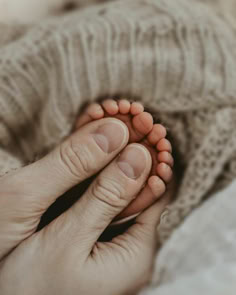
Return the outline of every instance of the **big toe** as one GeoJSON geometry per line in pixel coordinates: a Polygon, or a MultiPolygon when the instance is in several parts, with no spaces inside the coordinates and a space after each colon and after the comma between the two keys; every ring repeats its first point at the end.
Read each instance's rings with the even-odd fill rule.
{"type": "Polygon", "coordinates": [[[142,137],[140,139],[145,136],[152,130],[153,126],[153,118],[151,114],[146,112],[143,112],[135,116],[134,117],[132,121],[133,126],[137,134],[138,134],[142,137]]]}

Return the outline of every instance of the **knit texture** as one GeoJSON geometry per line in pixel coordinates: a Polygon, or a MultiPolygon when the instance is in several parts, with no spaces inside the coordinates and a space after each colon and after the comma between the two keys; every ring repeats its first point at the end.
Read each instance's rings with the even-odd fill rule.
{"type": "Polygon", "coordinates": [[[171,134],[175,148],[180,157],[183,173],[176,199],[162,218],[159,230],[161,241],[165,240],[187,215],[214,191],[228,184],[236,175],[236,54],[234,50],[236,43],[235,31],[229,20],[206,4],[188,0],[126,0],[113,2],[88,8],[68,16],[52,19],[23,32],[20,28],[1,28],[0,71],[0,167],[1,175],[30,163],[48,152],[64,139],[71,131],[79,110],[85,102],[91,102],[102,97],[116,97],[121,96],[142,101],[168,129],[171,134]]]}

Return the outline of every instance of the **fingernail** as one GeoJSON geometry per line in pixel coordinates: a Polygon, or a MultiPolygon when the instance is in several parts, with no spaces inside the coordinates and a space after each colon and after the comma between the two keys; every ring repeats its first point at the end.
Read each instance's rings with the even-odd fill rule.
{"type": "Polygon", "coordinates": [[[125,149],[125,150],[121,155],[118,160],[118,166],[121,170],[128,178],[135,179],[139,178],[142,174],[145,169],[147,163],[144,148],[137,146],[130,146],[125,149]]]}
{"type": "Polygon", "coordinates": [[[138,213],[137,213],[131,216],[126,217],[122,219],[116,220],[115,220],[109,225],[112,226],[119,225],[127,222],[135,218],[142,213],[140,212],[138,213]]]}
{"type": "Polygon", "coordinates": [[[123,144],[125,137],[126,130],[125,129],[121,124],[114,122],[110,122],[99,127],[93,135],[95,141],[100,148],[106,153],[110,153],[118,149],[123,144]]]}

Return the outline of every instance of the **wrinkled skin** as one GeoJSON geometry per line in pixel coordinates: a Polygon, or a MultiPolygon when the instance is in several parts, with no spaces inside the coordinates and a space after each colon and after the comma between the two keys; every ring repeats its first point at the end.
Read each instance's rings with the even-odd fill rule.
{"type": "Polygon", "coordinates": [[[110,223],[133,199],[148,177],[151,167],[151,157],[148,150],[138,144],[127,145],[128,141],[128,131],[126,126],[118,120],[107,118],[89,124],[71,136],[51,153],[39,161],[4,177],[0,181],[0,285],[1,295],[20,294],[28,295],[47,294],[84,294],[88,295],[93,294],[111,295],[135,293],[149,281],[151,274],[154,254],[156,247],[156,227],[163,211],[169,200],[168,195],[161,199],[154,205],[139,215],[135,222],[123,233],[106,242],[98,241],[101,235],[110,223]],[[79,183],[102,170],[98,175],[79,201],[72,207],[39,232],[35,232],[42,215],[53,202],[64,193],[79,183]],[[116,144],[110,142],[115,139],[109,138],[109,143],[112,148],[108,152],[104,152],[95,139],[94,134],[108,123],[117,129],[116,144]],[[133,164],[131,159],[139,157],[142,161],[133,164]],[[130,172],[134,173],[135,177],[130,177],[130,172]],[[128,149],[129,157],[124,156],[128,149]],[[119,165],[121,157],[123,165],[119,165]],[[134,157],[130,157],[131,152],[134,157]]]}

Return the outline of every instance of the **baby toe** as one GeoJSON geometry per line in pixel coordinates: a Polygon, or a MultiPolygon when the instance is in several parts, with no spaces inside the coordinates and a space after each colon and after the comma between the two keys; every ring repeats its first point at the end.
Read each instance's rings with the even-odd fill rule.
{"type": "Polygon", "coordinates": [[[150,188],[152,191],[153,195],[157,198],[161,197],[164,193],[166,189],[166,186],[162,179],[157,176],[151,176],[148,181],[148,184],[150,188]]]}
{"type": "Polygon", "coordinates": [[[150,113],[144,112],[143,112],[138,115],[134,116],[133,120],[132,121],[134,127],[140,134],[145,135],[146,135],[152,130],[153,126],[153,118],[150,113]]]}
{"type": "Polygon", "coordinates": [[[175,166],[174,165],[174,160],[172,155],[168,152],[164,151],[165,152],[159,152],[157,156],[158,161],[161,162],[165,163],[171,167],[175,166]]]}
{"type": "Polygon", "coordinates": [[[138,102],[133,102],[130,109],[130,113],[134,116],[139,114],[143,112],[144,110],[144,108],[142,104],[138,102]]]}
{"type": "Polygon", "coordinates": [[[104,114],[104,112],[101,105],[97,103],[94,103],[92,104],[88,107],[86,112],[87,114],[90,118],[95,120],[103,118],[104,114]]]}
{"type": "Polygon", "coordinates": [[[102,105],[104,109],[107,113],[107,114],[112,116],[116,115],[119,111],[119,109],[118,105],[116,101],[112,99],[109,99],[105,100],[102,104],[102,105]]]}
{"type": "Polygon", "coordinates": [[[156,146],[157,150],[161,152],[162,151],[166,151],[170,153],[172,153],[172,147],[170,141],[165,138],[162,139],[158,142],[156,146]]]}
{"type": "Polygon", "coordinates": [[[164,163],[161,163],[157,165],[157,172],[158,176],[159,176],[166,182],[164,183],[168,183],[170,182],[172,178],[173,172],[169,165],[168,165],[164,163]]]}
{"type": "Polygon", "coordinates": [[[77,120],[76,125],[76,129],[77,129],[94,120],[100,119],[104,117],[104,112],[101,106],[97,103],[92,103],[94,104],[89,105],[85,112],[80,115],[77,120]]]}
{"type": "Polygon", "coordinates": [[[129,101],[125,99],[123,99],[118,102],[119,112],[122,114],[128,114],[130,111],[131,105],[129,101]]]}

